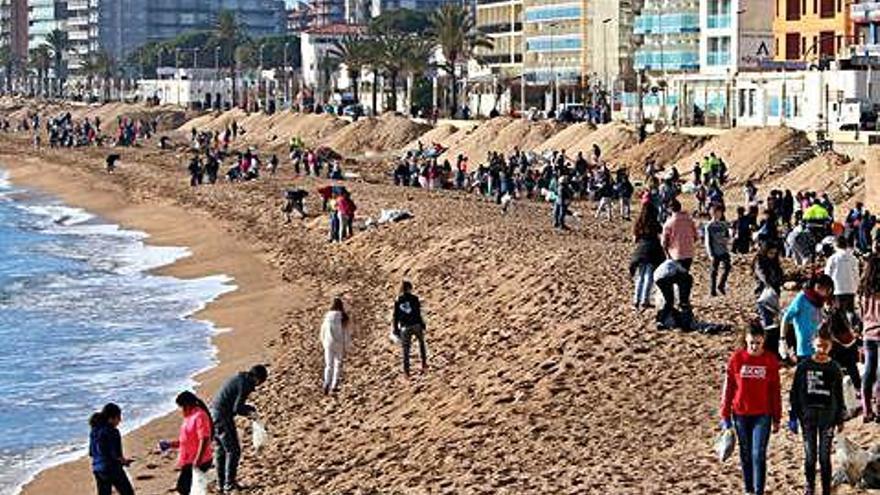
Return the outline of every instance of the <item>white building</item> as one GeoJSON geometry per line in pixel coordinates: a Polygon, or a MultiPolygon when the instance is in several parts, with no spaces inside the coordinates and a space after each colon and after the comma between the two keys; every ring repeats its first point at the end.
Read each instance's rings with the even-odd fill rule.
{"type": "Polygon", "coordinates": [[[737,78],[735,97],[736,126],[753,126],[784,125],[805,131],[830,130],[854,130],[853,126],[858,124],[862,111],[867,110],[873,101],[880,96],[880,75],[877,71],[849,70],[836,70],[822,71],[815,70],[793,72],[761,72],[742,74],[737,78]]]}
{"type": "Polygon", "coordinates": [[[230,78],[218,78],[215,69],[189,69],[159,68],[159,79],[142,79],[137,82],[137,93],[140,100],[153,99],[158,99],[160,104],[170,104],[188,107],[198,103],[207,108],[222,107],[232,100],[233,83],[230,78]]]}
{"type": "Polygon", "coordinates": [[[705,74],[732,74],[745,70],[757,70],[761,61],[772,59],[774,50],[774,42],[772,26],[773,18],[772,13],[775,6],[772,0],[700,0],[700,73],[705,74]]]}
{"type": "Polygon", "coordinates": [[[350,36],[357,36],[363,32],[363,27],[355,25],[343,24],[336,24],[304,30],[301,36],[301,50],[302,76],[303,84],[317,93],[327,88],[331,81],[328,81],[324,69],[324,64],[331,55],[335,43],[341,41],[350,36]]]}

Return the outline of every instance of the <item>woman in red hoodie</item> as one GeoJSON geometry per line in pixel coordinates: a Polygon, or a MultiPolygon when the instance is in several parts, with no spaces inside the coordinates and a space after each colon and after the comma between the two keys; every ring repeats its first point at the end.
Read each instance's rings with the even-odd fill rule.
{"type": "Polygon", "coordinates": [[[736,351],[729,360],[722,394],[721,409],[722,427],[726,429],[735,427],[738,440],[746,495],[763,495],[766,478],[766,453],[771,431],[778,432],[781,419],[781,391],[778,362],[774,354],[764,352],[764,331],[760,323],[753,322],[747,332],[745,338],[745,348],[736,351]]]}

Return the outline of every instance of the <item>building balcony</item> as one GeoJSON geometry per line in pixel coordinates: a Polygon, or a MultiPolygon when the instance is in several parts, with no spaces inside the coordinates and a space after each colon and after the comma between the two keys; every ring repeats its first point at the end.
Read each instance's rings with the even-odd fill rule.
{"type": "Polygon", "coordinates": [[[664,34],[694,32],[699,32],[700,28],[700,21],[698,13],[677,13],[673,14],[657,14],[643,15],[636,17],[634,25],[634,34],[664,34]]]}
{"type": "Polygon", "coordinates": [[[855,45],[849,47],[851,56],[854,57],[880,57],[880,44],[874,44],[871,43],[867,44],[855,45]]]}
{"type": "Polygon", "coordinates": [[[518,63],[522,62],[522,54],[515,54],[512,56],[509,54],[503,54],[501,55],[491,55],[481,56],[479,60],[482,64],[487,65],[498,65],[518,63]]]}
{"type": "Polygon", "coordinates": [[[635,69],[654,71],[666,70],[670,71],[685,70],[694,70],[699,68],[699,52],[695,50],[693,51],[676,51],[640,50],[635,57],[635,69]]]}
{"type": "Polygon", "coordinates": [[[707,66],[726,66],[730,64],[731,58],[729,52],[709,52],[707,55],[707,66]]]}
{"type": "Polygon", "coordinates": [[[710,29],[731,28],[731,16],[726,14],[724,15],[709,15],[707,19],[707,27],[710,29]]]}
{"type": "Polygon", "coordinates": [[[518,33],[522,31],[522,22],[517,22],[513,23],[505,22],[506,23],[486,24],[478,26],[478,29],[482,32],[486,34],[511,33],[518,33]]]}
{"type": "MultiPolygon", "coordinates": [[[[502,4],[511,3],[512,0],[477,0],[477,5],[502,4]]],[[[520,0],[513,0],[513,3],[517,3],[521,4],[523,2],[520,0]]]]}
{"type": "Polygon", "coordinates": [[[868,2],[864,3],[860,3],[851,5],[851,18],[854,23],[861,23],[880,22],[880,2],[868,2]]]}

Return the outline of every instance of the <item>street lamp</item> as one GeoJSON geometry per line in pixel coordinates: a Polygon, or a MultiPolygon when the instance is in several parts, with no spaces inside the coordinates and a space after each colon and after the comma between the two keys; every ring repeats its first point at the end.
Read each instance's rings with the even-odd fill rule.
{"type": "Polygon", "coordinates": [[[285,108],[289,107],[290,93],[290,85],[288,77],[288,52],[290,43],[285,41],[284,45],[283,58],[283,67],[284,95],[284,106],[285,108]]]}
{"type": "Polygon", "coordinates": [[[603,43],[603,83],[607,92],[609,87],[608,78],[609,73],[608,70],[608,59],[609,53],[607,47],[607,28],[608,24],[614,20],[613,18],[606,18],[601,21],[602,25],[603,43]]]}
{"type": "Polygon", "coordinates": [[[196,69],[198,68],[198,56],[201,48],[197,47],[194,50],[193,68],[196,69]]]}
{"type": "Polygon", "coordinates": [[[222,47],[219,46],[215,47],[215,72],[216,72],[215,76],[219,77],[220,63],[220,58],[221,48],[222,47]]]}

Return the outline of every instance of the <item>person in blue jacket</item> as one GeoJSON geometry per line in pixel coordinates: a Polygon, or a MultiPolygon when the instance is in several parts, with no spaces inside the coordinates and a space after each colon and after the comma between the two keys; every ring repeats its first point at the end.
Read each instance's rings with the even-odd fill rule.
{"type": "Polygon", "coordinates": [[[813,341],[817,331],[823,320],[823,307],[830,299],[833,293],[833,280],[828,275],[822,274],[814,277],[802,291],[797,294],[783,314],[782,324],[788,345],[795,348],[795,356],[799,362],[810,358],[814,355],[813,341]]]}
{"type": "Polygon", "coordinates": [[[91,429],[89,447],[89,454],[92,460],[92,469],[96,482],[98,495],[111,495],[114,487],[119,495],[134,495],[134,490],[123,468],[129,465],[132,461],[124,457],[122,446],[121,436],[118,427],[122,420],[121,408],[117,404],[109,403],[104,406],[102,410],[92,415],[89,422],[91,429]]]}

